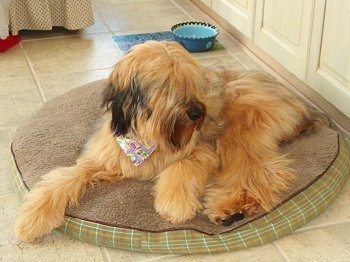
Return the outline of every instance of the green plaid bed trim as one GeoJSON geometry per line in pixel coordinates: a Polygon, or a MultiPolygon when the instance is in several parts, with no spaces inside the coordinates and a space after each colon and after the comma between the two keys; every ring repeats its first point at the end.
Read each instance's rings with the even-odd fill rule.
{"type": "MultiPolygon", "coordinates": [[[[334,200],[343,186],[350,172],[350,152],[349,147],[341,135],[339,141],[339,153],[335,160],[328,170],[315,182],[306,189],[272,212],[263,217],[230,232],[211,236],[191,230],[186,230],[170,231],[162,233],[154,233],[108,226],[70,217],[66,217],[63,225],[56,230],[69,236],[91,244],[138,252],[165,253],[188,254],[209,254],[233,251],[265,244],[289,234],[323,212],[334,200]]],[[[9,171],[17,195],[21,199],[27,190],[16,167],[12,154],[10,154],[9,163],[9,171]]]]}

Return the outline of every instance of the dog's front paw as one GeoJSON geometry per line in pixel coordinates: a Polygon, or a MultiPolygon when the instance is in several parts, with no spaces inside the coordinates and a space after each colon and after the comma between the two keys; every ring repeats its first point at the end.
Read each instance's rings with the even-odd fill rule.
{"type": "Polygon", "coordinates": [[[200,210],[202,207],[201,203],[195,198],[190,199],[179,195],[168,196],[164,195],[158,195],[155,200],[155,208],[158,213],[167,221],[173,224],[177,225],[195,217],[198,210],[200,210]]]}

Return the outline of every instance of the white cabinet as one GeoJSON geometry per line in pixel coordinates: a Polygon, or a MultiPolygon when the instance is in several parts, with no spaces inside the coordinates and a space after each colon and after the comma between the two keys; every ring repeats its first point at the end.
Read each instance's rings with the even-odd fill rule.
{"type": "Polygon", "coordinates": [[[231,24],[234,24],[237,29],[248,37],[252,37],[253,33],[254,14],[255,10],[255,0],[213,0],[211,3],[211,8],[222,17],[231,24]]]}
{"type": "Polygon", "coordinates": [[[308,48],[312,25],[313,11],[314,0],[309,0],[305,1],[301,0],[286,1],[276,0],[258,0],[256,7],[256,14],[254,36],[254,42],[273,58],[281,63],[284,67],[295,75],[300,79],[306,81],[306,72],[308,56],[308,48]]]}
{"type": "Polygon", "coordinates": [[[335,106],[346,115],[350,118],[350,21],[349,17],[350,11],[350,1],[338,0],[324,1],[317,0],[315,8],[315,17],[310,52],[310,64],[307,79],[308,85],[315,90],[335,106]]]}

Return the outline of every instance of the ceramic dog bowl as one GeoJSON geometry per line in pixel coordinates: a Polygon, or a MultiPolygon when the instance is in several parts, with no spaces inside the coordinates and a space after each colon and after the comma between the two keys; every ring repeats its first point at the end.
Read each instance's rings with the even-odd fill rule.
{"type": "Polygon", "coordinates": [[[214,44],[217,36],[220,30],[215,26],[208,23],[202,22],[183,22],[172,26],[171,30],[174,35],[175,40],[184,46],[188,51],[193,52],[199,52],[209,50],[214,44]]]}

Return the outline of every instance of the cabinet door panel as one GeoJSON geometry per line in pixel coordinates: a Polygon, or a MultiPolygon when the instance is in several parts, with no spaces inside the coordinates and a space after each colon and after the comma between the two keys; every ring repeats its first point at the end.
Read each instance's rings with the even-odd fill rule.
{"type": "Polygon", "coordinates": [[[350,9],[350,1],[336,0],[331,1],[318,1],[316,5],[316,10],[320,10],[315,17],[314,28],[315,28],[311,43],[310,56],[310,66],[308,74],[308,84],[325,98],[333,104],[350,118],[350,29],[350,21],[349,17],[350,9]]]}
{"type": "Polygon", "coordinates": [[[309,40],[311,36],[311,29],[313,13],[314,0],[308,0],[306,1],[302,0],[284,1],[278,0],[263,0],[257,1],[254,40],[256,44],[300,79],[306,81],[306,76],[305,72],[307,67],[309,40]]]}
{"type": "Polygon", "coordinates": [[[254,16],[255,4],[255,0],[216,0],[212,2],[212,9],[218,14],[235,27],[241,32],[247,36],[252,39],[253,33],[254,16]]]}

